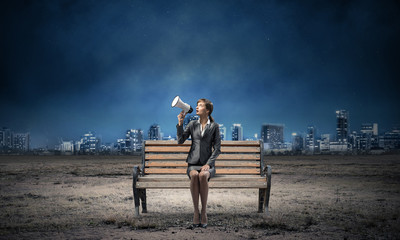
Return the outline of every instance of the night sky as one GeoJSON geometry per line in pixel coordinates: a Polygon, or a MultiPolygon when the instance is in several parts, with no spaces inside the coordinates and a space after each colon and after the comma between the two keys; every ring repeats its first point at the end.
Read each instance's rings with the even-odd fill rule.
{"type": "Polygon", "coordinates": [[[260,135],[262,123],[279,123],[285,125],[285,140],[290,141],[291,132],[305,133],[308,125],[315,125],[319,133],[335,133],[335,111],[341,109],[350,111],[350,130],[359,130],[362,123],[378,123],[381,134],[400,122],[399,89],[400,63],[400,5],[398,1],[167,1],[88,1],[39,1],[1,1],[0,108],[0,127],[7,127],[17,132],[31,132],[32,147],[57,144],[59,138],[66,140],[77,140],[86,132],[93,131],[102,137],[102,142],[113,142],[124,136],[127,129],[143,129],[146,135],[151,124],[158,123],[165,135],[175,135],[179,109],[171,108],[171,101],[177,95],[194,107],[198,98],[209,98],[214,104],[214,117],[216,122],[225,124],[229,136],[232,123],[242,123],[245,136],[260,135]]]}

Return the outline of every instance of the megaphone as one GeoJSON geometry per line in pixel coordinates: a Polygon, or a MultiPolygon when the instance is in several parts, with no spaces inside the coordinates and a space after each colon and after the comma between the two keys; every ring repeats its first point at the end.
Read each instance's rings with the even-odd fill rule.
{"type": "Polygon", "coordinates": [[[185,113],[191,113],[193,111],[192,107],[188,104],[182,101],[179,96],[176,96],[173,100],[171,106],[173,107],[177,107],[181,108],[184,112],[185,113]]]}

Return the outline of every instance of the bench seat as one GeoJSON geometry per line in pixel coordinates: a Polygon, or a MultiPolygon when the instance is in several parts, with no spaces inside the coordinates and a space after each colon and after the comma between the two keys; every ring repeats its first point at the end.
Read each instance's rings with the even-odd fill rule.
{"type": "MultiPolygon", "coordinates": [[[[267,181],[265,177],[256,176],[240,175],[219,175],[217,170],[216,176],[212,178],[209,182],[209,188],[267,188],[267,181]]],[[[187,175],[184,175],[150,175],[139,179],[141,180],[136,182],[136,187],[139,188],[153,189],[160,188],[168,188],[172,189],[181,188],[190,188],[190,182],[187,175]]]]}

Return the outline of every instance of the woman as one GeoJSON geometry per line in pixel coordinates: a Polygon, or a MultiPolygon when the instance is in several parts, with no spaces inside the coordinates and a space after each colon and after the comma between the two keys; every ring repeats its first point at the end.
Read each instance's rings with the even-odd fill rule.
{"type": "Polygon", "coordinates": [[[186,162],[188,163],[187,173],[190,180],[190,187],[194,208],[193,227],[201,227],[206,228],[208,219],[206,211],[208,194],[208,183],[209,179],[215,176],[215,161],[220,153],[220,148],[221,142],[219,129],[219,125],[215,122],[211,115],[213,108],[212,102],[207,99],[199,99],[197,102],[196,113],[200,118],[199,120],[190,122],[187,126],[185,130],[183,130],[183,121],[186,115],[183,111],[178,115],[177,136],[178,144],[184,143],[187,138],[191,135],[192,143],[186,162]],[[200,221],[199,204],[199,197],[200,195],[202,205],[201,214],[201,219],[200,221]]]}

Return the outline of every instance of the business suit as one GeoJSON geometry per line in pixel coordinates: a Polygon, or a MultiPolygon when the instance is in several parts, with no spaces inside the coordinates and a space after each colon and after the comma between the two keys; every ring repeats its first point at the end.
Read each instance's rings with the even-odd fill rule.
{"type": "Polygon", "coordinates": [[[192,139],[192,144],[186,161],[188,164],[188,175],[191,170],[200,170],[201,166],[208,164],[210,167],[210,178],[215,176],[215,159],[219,156],[221,143],[219,128],[218,124],[213,121],[206,125],[203,136],[201,134],[201,125],[199,121],[193,120],[187,126],[184,131],[182,124],[181,126],[177,125],[177,138],[178,144],[183,144],[190,135],[192,139]]]}

